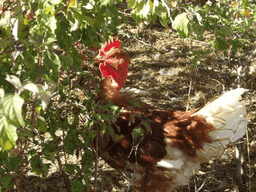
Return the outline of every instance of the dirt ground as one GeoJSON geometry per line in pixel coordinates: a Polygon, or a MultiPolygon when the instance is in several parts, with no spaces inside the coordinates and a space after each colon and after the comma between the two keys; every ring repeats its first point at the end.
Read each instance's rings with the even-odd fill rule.
{"type": "MultiPolygon", "coordinates": [[[[149,92],[149,95],[139,98],[143,101],[158,108],[163,108],[173,110],[189,110],[203,107],[204,105],[223,93],[223,91],[241,87],[249,89],[249,92],[243,98],[246,104],[248,115],[247,114],[248,122],[247,136],[243,138],[245,156],[246,174],[246,185],[248,190],[252,191],[256,191],[256,178],[254,174],[256,170],[256,148],[255,141],[256,105],[255,87],[256,61],[253,54],[255,44],[252,44],[234,56],[230,54],[230,50],[223,52],[216,53],[207,42],[212,36],[206,33],[203,41],[199,41],[188,39],[181,39],[169,29],[164,29],[158,26],[152,26],[134,27],[130,25],[123,26],[124,34],[122,38],[124,50],[131,56],[131,63],[127,80],[125,87],[136,88],[149,92]],[[194,59],[190,56],[192,51],[200,51],[204,48],[212,51],[203,59],[203,55],[197,54],[196,57],[201,60],[201,64],[193,68],[194,59]]],[[[214,192],[223,191],[227,192],[235,190],[235,146],[229,146],[223,157],[203,164],[201,170],[196,173],[189,186],[185,186],[176,192],[190,192],[195,191],[214,192]]],[[[121,188],[113,185],[112,191],[124,191],[128,188],[121,188]]]]}
{"type": "MultiPolygon", "coordinates": [[[[149,94],[139,99],[157,108],[163,108],[173,110],[189,110],[203,107],[204,105],[223,93],[223,91],[232,89],[241,86],[250,90],[243,98],[246,104],[248,123],[247,135],[243,139],[245,157],[246,173],[246,187],[252,191],[256,191],[256,147],[256,131],[255,127],[256,123],[256,84],[255,80],[256,70],[256,61],[253,54],[255,44],[251,44],[242,51],[233,56],[230,51],[215,53],[211,46],[206,42],[214,36],[206,33],[203,40],[199,41],[188,39],[181,39],[170,29],[166,29],[159,26],[149,25],[145,25],[138,27],[126,24],[122,26],[123,33],[119,37],[123,44],[123,49],[131,56],[131,63],[127,80],[125,87],[135,88],[146,91],[149,94]],[[200,53],[204,49],[209,49],[211,53],[204,58],[200,53]],[[201,61],[200,65],[193,67],[196,58],[201,61]],[[192,51],[198,51],[194,59],[192,51]]],[[[176,192],[191,192],[195,191],[210,192],[230,192],[235,190],[235,150],[234,146],[229,146],[223,157],[203,164],[201,170],[195,174],[191,181],[190,185],[182,187],[176,192]]],[[[123,177],[121,173],[108,166],[102,159],[99,163],[98,183],[104,192],[108,189],[113,192],[132,191],[127,180],[123,177]]],[[[64,182],[55,165],[52,165],[51,175],[45,181],[31,178],[27,179],[27,184],[31,186],[32,191],[66,191],[64,187],[64,182]]],[[[94,183],[95,178],[92,177],[90,182],[94,183]]],[[[69,159],[74,162],[73,156],[69,159]]]]}

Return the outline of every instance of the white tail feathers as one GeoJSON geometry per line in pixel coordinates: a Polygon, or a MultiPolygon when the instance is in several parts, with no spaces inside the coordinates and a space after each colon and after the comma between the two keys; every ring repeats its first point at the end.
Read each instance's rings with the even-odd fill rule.
{"type": "Polygon", "coordinates": [[[210,159],[212,157],[216,157],[220,155],[225,148],[222,147],[243,137],[245,133],[247,125],[246,112],[244,103],[240,101],[241,99],[241,95],[247,90],[242,88],[238,88],[227,92],[214,101],[210,103],[200,110],[192,115],[196,115],[204,117],[208,123],[210,123],[214,126],[215,130],[209,132],[208,135],[212,139],[212,143],[205,143],[203,147],[205,153],[198,152],[197,154],[199,158],[206,160],[210,159]]]}

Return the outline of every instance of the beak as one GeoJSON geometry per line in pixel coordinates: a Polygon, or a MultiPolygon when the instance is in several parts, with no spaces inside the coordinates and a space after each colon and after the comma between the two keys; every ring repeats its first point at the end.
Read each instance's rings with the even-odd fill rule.
{"type": "Polygon", "coordinates": [[[101,57],[103,56],[97,55],[94,59],[94,63],[103,64],[106,60],[110,60],[110,62],[107,62],[107,66],[108,65],[115,69],[116,70],[118,70],[118,65],[119,65],[118,61],[117,63],[115,59],[108,59],[101,57]]]}
{"type": "Polygon", "coordinates": [[[94,59],[94,63],[101,63],[105,60],[101,57],[103,56],[97,55],[94,59]]]}

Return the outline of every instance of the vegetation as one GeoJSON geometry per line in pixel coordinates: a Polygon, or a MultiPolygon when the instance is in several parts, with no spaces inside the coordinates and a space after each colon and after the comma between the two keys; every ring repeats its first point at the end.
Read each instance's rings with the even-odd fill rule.
{"type": "MultiPolygon", "coordinates": [[[[185,39],[189,38],[198,41],[204,41],[204,33],[213,35],[206,40],[207,45],[199,50],[190,50],[188,54],[191,60],[188,68],[193,69],[200,68],[201,62],[213,51],[217,53],[222,51],[225,57],[234,58],[238,52],[250,48],[250,43],[255,41],[256,33],[256,4],[249,0],[203,2],[197,1],[190,2],[158,0],[131,0],[126,3],[116,0],[3,0],[0,3],[0,147],[0,191],[23,190],[24,173],[29,171],[43,178],[47,178],[51,163],[56,161],[65,181],[65,186],[68,191],[90,191],[92,183],[89,179],[98,172],[92,169],[97,165],[98,158],[97,152],[91,149],[92,140],[97,135],[111,130],[106,122],[111,122],[121,110],[110,103],[106,105],[93,102],[99,89],[99,76],[96,68],[93,64],[98,48],[113,35],[123,37],[127,34],[122,33],[122,25],[131,21],[138,25],[142,23],[153,25],[160,22],[163,27],[171,28],[169,36],[176,34],[185,39]],[[78,163],[74,164],[61,156],[75,155],[78,163]],[[93,126],[99,128],[91,130],[93,126]],[[91,70],[85,70],[87,66],[91,70]]],[[[94,185],[98,184],[96,179],[94,185]]]]}

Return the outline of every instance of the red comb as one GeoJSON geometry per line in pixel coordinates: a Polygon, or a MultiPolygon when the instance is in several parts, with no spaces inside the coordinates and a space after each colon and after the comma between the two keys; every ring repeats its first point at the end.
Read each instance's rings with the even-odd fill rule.
{"type": "Polygon", "coordinates": [[[121,45],[121,43],[117,38],[113,37],[109,40],[108,40],[107,44],[99,50],[99,55],[103,56],[107,56],[104,54],[109,51],[111,48],[116,47],[114,48],[119,48],[121,45]]]}

